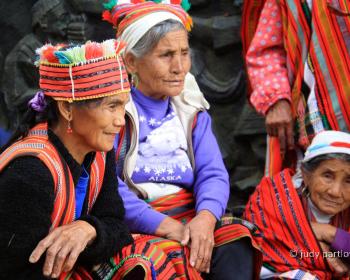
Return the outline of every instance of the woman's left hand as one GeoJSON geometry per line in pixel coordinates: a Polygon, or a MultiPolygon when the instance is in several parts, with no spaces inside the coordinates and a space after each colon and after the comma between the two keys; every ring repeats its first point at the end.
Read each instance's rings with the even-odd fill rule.
{"type": "Polygon", "coordinates": [[[91,244],[96,237],[96,231],[94,227],[87,222],[79,220],[57,228],[51,231],[48,236],[41,240],[33,251],[29,259],[30,263],[36,263],[46,251],[46,257],[43,269],[44,276],[54,278],[59,277],[62,272],[70,271],[73,267],[78,257],[88,244],[91,244]]]}
{"type": "Polygon", "coordinates": [[[190,244],[190,264],[194,267],[200,272],[204,272],[209,273],[212,254],[213,249],[214,245],[214,233],[216,222],[216,218],[210,211],[206,210],[202,210],[187,224],[185,225],[184,238],[181,243],[183,246],[190,244]]]}
{"type": "Polygon", "coordinates": [[[324,224],[315,222],[311,222],[311,226],[317,240],[320,241],[330,244],[334,241],[336,233],[337,228],[333,226],[328,224],[324,224]]]}

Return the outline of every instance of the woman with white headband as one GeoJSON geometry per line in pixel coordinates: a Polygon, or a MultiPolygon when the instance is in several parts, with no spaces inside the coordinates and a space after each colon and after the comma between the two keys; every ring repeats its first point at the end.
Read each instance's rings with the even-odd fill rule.
{"type": "MultiPolygon", "coordinates": [[[[217,142],[211,128],[211,119],[207,111],[209,107],[194,78],[189,72],[191,63],[188,35],[192,25],[191,17],[182,8],[188,8],[188,1],[165,1],[159,3],[140,1],[111,1],[106,7],[103,17],[114,25],[117,33],[117,38],[127,43],[124,59],[133,84],[130,101],[126,107],[126,126],[115,141],[118,174],[122,179],[120,183],[120,192],[126,208],[126,221],[132,232],[148,234],[138,236],[141,240],[153,245],[173,263],[177,271],[170,278],[189,279],[251,279],[258,276],[260,254],[251,243],[251,231],[254,225],[225,214],[229,193],[229,180],[217,142]]],[[[137,237],[134,244],[140,244],[137,237]]]]}
{"type": "Polygon", "coordinates": [[[278,174],[272,179],[268,177],[264,178],[251,197],[246,207],[244,217],[259,227],[260,237],[254,237],[263,250],[263,268],[261,274],[262,279],[278,277],[285,279],[333,279],[337,277],[348,280],[349,271],[348,267],[350,258],[350,167],[350,134],[336,131],[325,131],[316,135],[307,150],[301,166],[302,178],[298,173],[294,175],[291,170],[287,169],[278,174]]]}

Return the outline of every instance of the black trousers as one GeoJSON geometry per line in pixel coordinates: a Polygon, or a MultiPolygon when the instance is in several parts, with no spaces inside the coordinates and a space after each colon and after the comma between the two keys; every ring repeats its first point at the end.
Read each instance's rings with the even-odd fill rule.
{"type": "Polygon", "coordinates": [[[209,274],[202,274],[205,280],[248,280],[253,279],[254,261],[254,249],[252,246],[249,238],[243,238],[233,242],[223,245],[214,249],[212,258],[211,263],[211,269],[209,274]]]}

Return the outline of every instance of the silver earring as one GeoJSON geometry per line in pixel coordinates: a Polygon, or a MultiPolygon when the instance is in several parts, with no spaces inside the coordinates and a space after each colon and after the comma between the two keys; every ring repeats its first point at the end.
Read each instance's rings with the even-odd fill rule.
{"type": "Polygon", "coordinates": [[[137,88],[139,83],[139,79],[137,73],[132,73],[131,76],[131,83],[133,87],[137,88]]]}

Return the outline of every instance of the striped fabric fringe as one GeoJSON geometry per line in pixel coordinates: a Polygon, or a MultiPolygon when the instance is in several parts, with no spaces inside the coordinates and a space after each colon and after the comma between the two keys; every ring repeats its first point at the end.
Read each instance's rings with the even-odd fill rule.
{"type": "MultiPolygon", "coordinates": [[[[295,188],[292,181],[291,171],[287,169],[276,175],[273,179],[265,177],[249,200],[244,214],[244,218],[253,223],[259,228],[261,235],[254,237],[262,249],[264,266],[277,273],[284,273],[296,270],[309,273],[318,278],[323,280],[332,279],[333,272],[323,257],[323,254],[310,226],[309,221],[298,193],[295,188]],[[307,253],[315,253],[315,257],[308,257],[307,253]]],[[[302,278],[291,278],[294,279],[304,279],[302,278]]]]}

